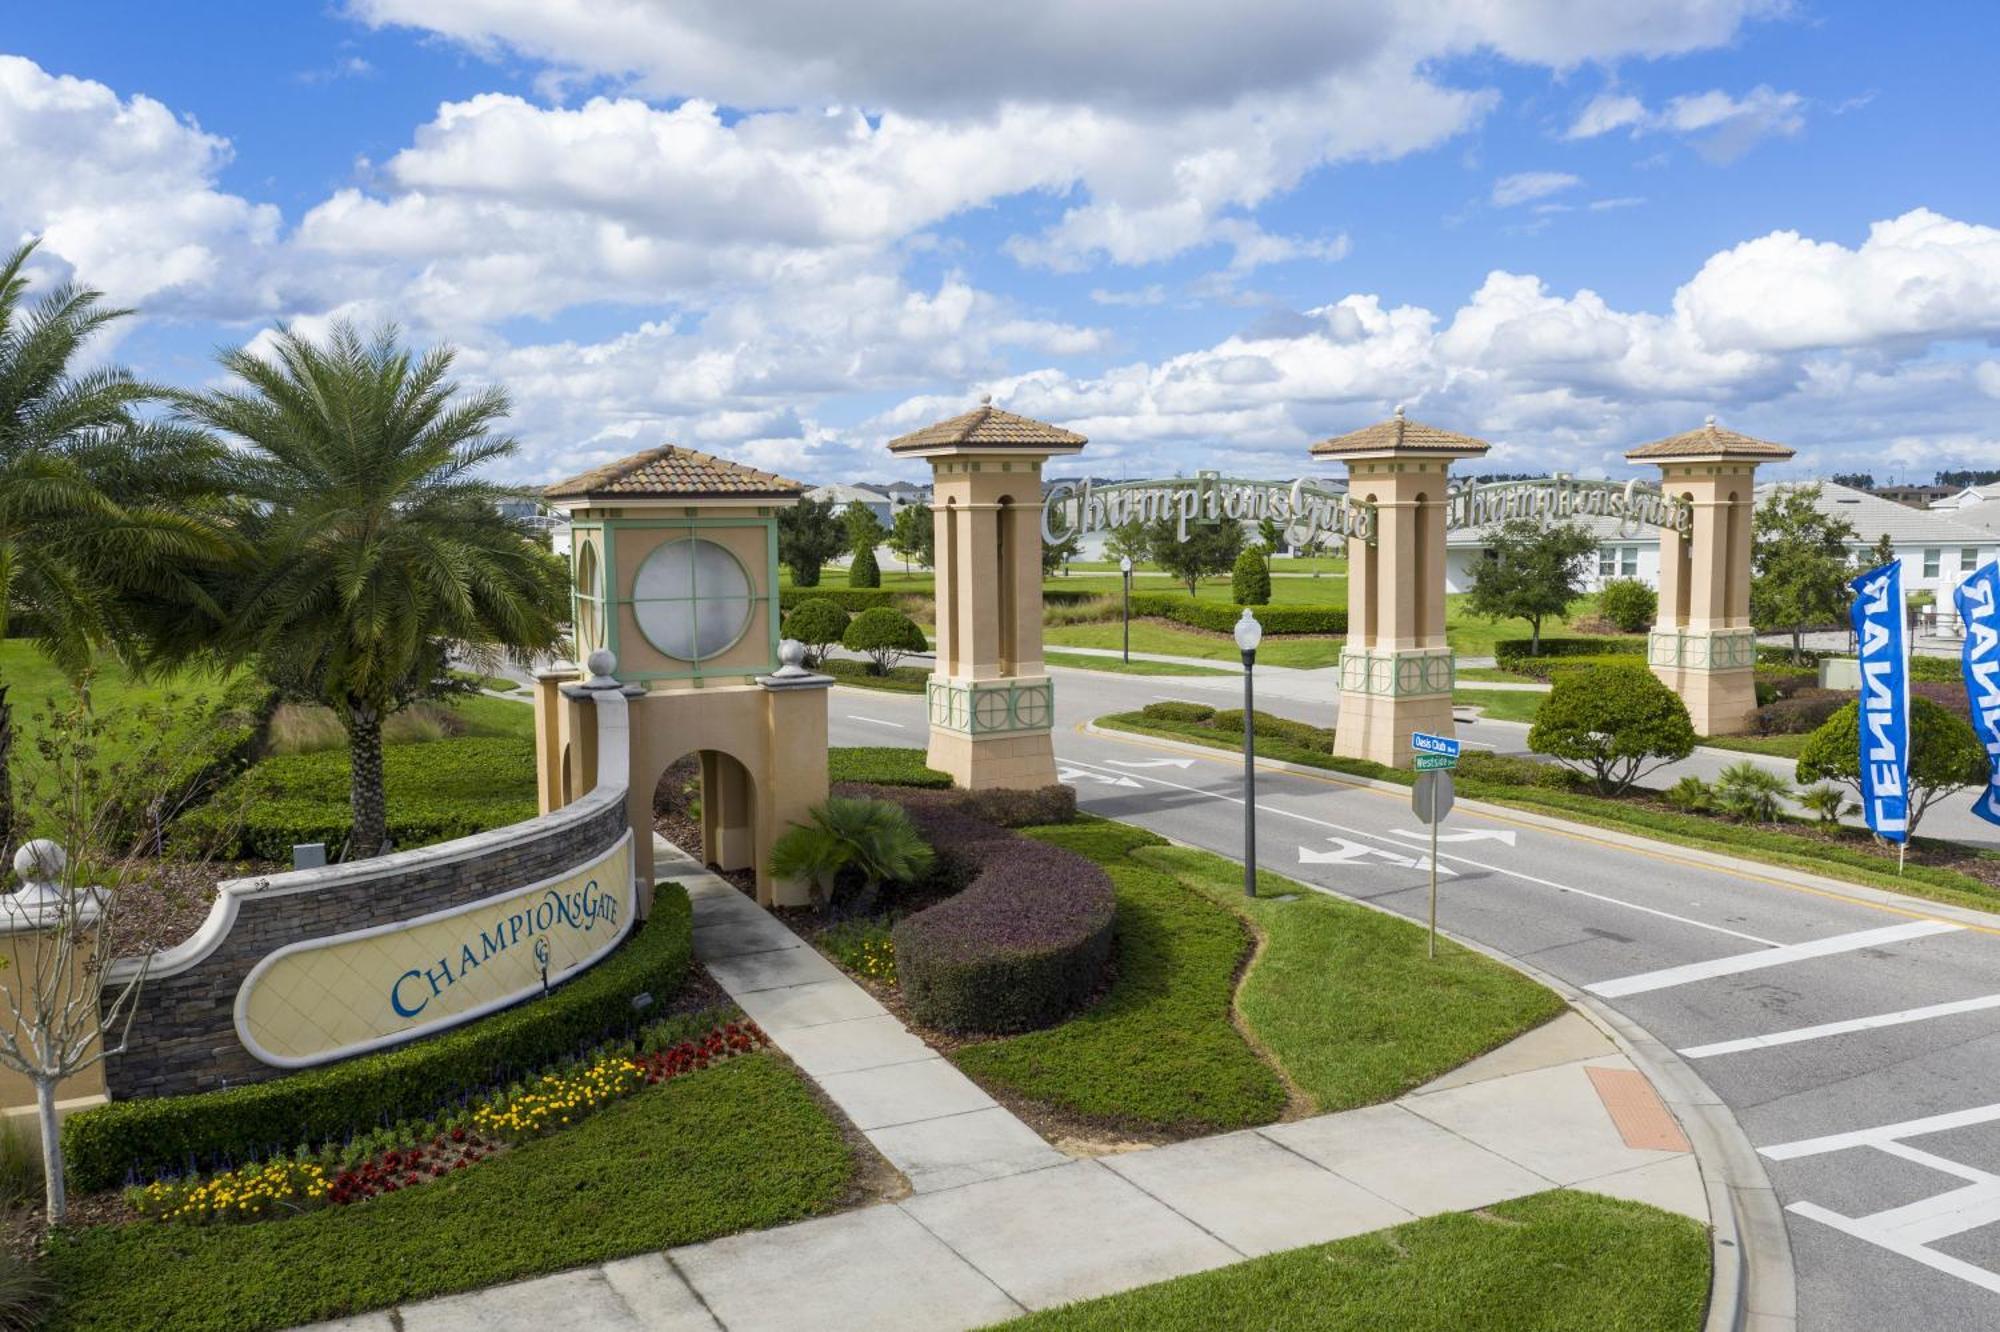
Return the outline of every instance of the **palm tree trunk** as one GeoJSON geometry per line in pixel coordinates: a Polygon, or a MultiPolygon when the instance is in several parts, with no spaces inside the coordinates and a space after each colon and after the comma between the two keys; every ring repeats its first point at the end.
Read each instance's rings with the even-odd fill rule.
{"type": "Polygon", "coordinates": [[[350,798],[352,822],[348,853],[349,859],[364,859],[380,854],[386,838],[386,807],[382,739],[382,719],[379,710],[370,705],[358,705],[350,708],[345,716],[350,745],[350,798]]]}
{"type": "Polygon", "coordinates": [[[8,687],[0,683],[0,849],[12,848],[15,814],[11,776],[11,763],[13,739],[11,704],[8,700],[8,687]]]}

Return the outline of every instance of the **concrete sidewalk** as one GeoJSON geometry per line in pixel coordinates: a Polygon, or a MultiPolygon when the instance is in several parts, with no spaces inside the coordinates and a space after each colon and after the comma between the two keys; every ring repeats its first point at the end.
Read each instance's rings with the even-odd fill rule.
{"type": "MultiPolygon", "coordinates": [[[[1646,1202],[1708,1220],[1703,1181],[1684,1136],[1648,1084],[1597,1026],[1573,1012],[1392,1103],[1102,1158],[1068,1159],[1036,1138],[1032,1148],[1001,1123],[1027,1128],[972,1087],[979,1104],[947,1104],[940,1091],[956,1074],[815,953],[781,941],[782,926],[725,884],[720,886],[749,911],[722,901],[708,884],[696,885],[698,949],[739,1001],[912,1179],[911,1197],[825,1217],[357,1317],[326,1326],[380,1332],[534,1329],[557,1325],[616,1330],[965,1329],[1242,1260],[1555,1188],[1574,1187],[1646,1202]],[[858,1048],[909,1059],[852,1069],[845,1052],[858,1048]]],[[[688,867],[662,861],[664,876],[689,882],[688,867]]]]}

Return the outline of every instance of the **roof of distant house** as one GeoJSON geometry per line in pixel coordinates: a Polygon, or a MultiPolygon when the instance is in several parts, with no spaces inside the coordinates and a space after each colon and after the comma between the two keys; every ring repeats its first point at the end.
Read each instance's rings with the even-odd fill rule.
{"type": "Polygon", "coordinates": [[[1452,432],[1407,418],[1403,407],[1399,405],[1391,418],[1313,444],[1309,452],[1315,457],[1325,458],[1395,449],[1409,451],[1477,455],[1483,454],[1491,447],[1485,440],[1452,432]]]}
{"type": "Polygon", "coordinates": [[[894,454],[946,447],[967,446],[1009,448],[1038,448],[1057,447],[1067,451],[1087,444],[1086,437],[1050,424],[993,407],[989,397],[972,411],[937,422],[889,441],[888,447],[894,454]]]}
{"type": "Polygon", "coordinates": [[[1712,414],[1701,427],[1636,447],[1624,455],[1630,461],[1654,461],[1696,457],[1722,457],[1776,461],[1794,457],[1794,450],[1784,445],[1748,436],[1720,427],[1712,414]]]}
{"type": "Polygon", "coordinates": [[[698,451],[669,443],[616,461],[546,487],[543,493],[549,500],[603,497],[641,498],[795,498],[806,490],[804,483],[698,451]]]}

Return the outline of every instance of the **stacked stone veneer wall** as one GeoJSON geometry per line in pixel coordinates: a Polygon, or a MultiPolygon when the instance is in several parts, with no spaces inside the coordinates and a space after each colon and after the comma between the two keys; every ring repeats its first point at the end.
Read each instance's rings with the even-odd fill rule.
{"type": "MultiPolygon", "coordinates": [[[[593,792],[570,806],[523,823],[443,844],[366,861],[226,882],[208,919],[192,939],[152,957],[124,1054],[107,1060],[106,1087],[114,1098],[187,1093],[270,1079],[288,1071],[256,1060],[240,1042],[234,1023],[234,1005],[243,980],[261,959],[284,945],[418,917],[558,875],[612,846],[627,828],[623,785],[593,792]]],[[[133,960],[112,969],[113,983],[129,973],[133,960]]]]}

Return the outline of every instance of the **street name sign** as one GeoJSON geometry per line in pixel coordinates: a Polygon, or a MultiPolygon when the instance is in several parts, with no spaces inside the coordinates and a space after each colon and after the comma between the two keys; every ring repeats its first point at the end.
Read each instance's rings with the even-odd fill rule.
{"type": "Polygon", "coordinates": [[[1454,754],[1419,753],[1414,756],[1413,769],[1420,772],[1455,769],[1459,757],[1454,754]]]}
{"type": "Polygon", "coordinates": [[[1454,738],[1419,732],[1411,735],[1411,747],[1413,751],[1422,754],[1445,755],[1455,757],[1460,753],[1460,742],[1454,738]]]}

